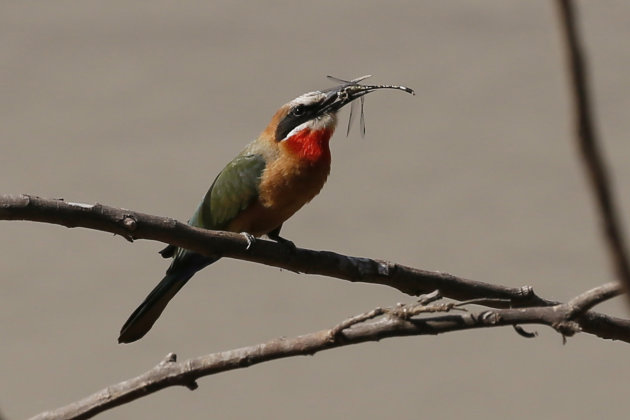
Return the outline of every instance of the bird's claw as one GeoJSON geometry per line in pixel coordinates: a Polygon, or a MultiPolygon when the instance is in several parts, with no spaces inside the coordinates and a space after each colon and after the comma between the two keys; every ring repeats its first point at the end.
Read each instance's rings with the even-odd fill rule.
{"type": "Polygon", "coordinates": [[[284,246],[292,253],[296,253],[295,252],[297,248],[295,244],[292,241],[280,236],[279,233],[274,231],[267,234],[267,237],[275,242],[284,246]]]}
{"type": "Polygon", "coordinates": [[[247,232],[241,232],[241,236],[242,234],[245,238],[247,242],[247,245],[245,249],[248,250],[251,248],[256,241],[256,238],[251,234],[247,232]]]}
{"type": "Polygon", "coordinates": [[[272,237],[271,239],[289,249],[289,251],[293,253],[295,252],[297,248],[293,241],[287,239],[279,236],[275,237],[272,237]]]}

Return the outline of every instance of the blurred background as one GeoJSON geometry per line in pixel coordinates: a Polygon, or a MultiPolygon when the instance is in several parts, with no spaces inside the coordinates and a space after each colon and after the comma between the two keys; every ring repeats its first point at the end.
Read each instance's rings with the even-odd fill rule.
{"type": "MultiPolygon", "coordinates": [[[[324,192],[284,225],[283,233],[299,246],[377,258],[511,286],[530,285],[545,298],[564,300],[613,278],[600,239],[594,207],[574,148],[564,58],[554,6],[552,1],[321,1],[313,2],[151,1],[72,1],[0,2],[0,191],[111,205],[187,220],[219,170],[265,127],[277,107],[304,92],[331,86],[327,73],[346,79],[373,73],[372,83],[401,83],[416,88],[417,97],[386,91],[368,96],[365,107],[367,134],[362,140],[357,127],[345,138],[348,109],[341,113],[340,127],[332,142],[333,168],[324,192]]],[[[347,316],[413,299],[385,287],[298,274],[227,258],[198,274],[171,303],[151,332],[137,344],[117,345],[119,326],[161,278],[168,264],[156,253],[164,245],[141,240],[133,244],[101,232],[25,222],[4,222],[0,224],[0,411],[9,419],[22,418],[75,401],[102,388],[146,371],[171,351],[186,358],[331,327],[347,316]]],[[[197,392],[173,387],[100,415],[104,419],[204,418],[319,419],[406,417],[497,419],[627,417],[628,345],[580,335],[563,344],[560,335],[540,326],[538,339],[526,340],[507,327],[432,337],[399,338],[323,352],[313,357],[286,359],[201,379],[197,392]]],[[[624,214],[628,216],[630,179],[630,117],[629,2],[580,2],[581,22],[593,76],[598,122],[624,214]]],[[[627,317],[623,301],[599,308],[627,317]]]]}

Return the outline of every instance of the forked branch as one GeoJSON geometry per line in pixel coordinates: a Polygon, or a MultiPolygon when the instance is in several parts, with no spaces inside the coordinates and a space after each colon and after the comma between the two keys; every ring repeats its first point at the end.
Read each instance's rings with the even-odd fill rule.
{"type": "Polygon", "coordinates": [[[617,207],[606,165],[598,137],[590,92],[588,70],[582,45],[580,38],[575,3],[570,0],[557,0],[557,5],[566,52],[574,113],[575,135],[587,178],[597,206],[605,242],[616,276],[625,287],[630,291],[630,262],[627,245],[624,238],[622,222],[618,214],[617,207]]]}
{"type": "MultiPolygon", "coordinates": [[[[382,260],[347,256],[328,251],[320,251],[298,248],[294,250],[271,241],[257,240],[249,249],[246,237],[236,233],[199,229],[166,217],[160,217],[99,204],[91,205],[24,195],[0,195],[0,220],[26,220],[51,223],[69,227],[82,227],[114,233],[132,241],[136,239],[150,239],[180,246],[205,255],[217,255],[261,263],[301,273],[318,274],[355,282],[362,282],[389,286],[409,295],[416,296],[439,289],[444,297],[459,300],[479,299],[485,301],[484,305],[499,308],[510,308],[544,306],[553,306],[560,303],[538,297],[531,287],[512,288],[458,277],[447,273],[427,271],[382,260]]],[[[581,325],[584,331],[603,338],[630,341],[630,323],[625,320],[587,311],[582,317],[581,325]]]]}
{"type": "MultiPolygon", "coordinates": [[[[424,335],[434,335],[454,331],[522,324],[536,324],[550,326],[567,337],[581,330],[580,318],[575,320],[575,306],[570,304],[560,304],[553,306],[512,309],[495,309],[476,312],[462,311],[461,305],[452,302],[433,303],[441,297],[435,292],[416,303],[388,308],[379,308],[344,320],[335,327],[291,338],[278,338],[256,345],[207,355],[177,362],[175,354],[170,354],[153,368],[136,377],[108,387],[67,406],[35,416],[32,420],[57,419],[85,419],[111,408],[118,406],[171,386],[184,386],[192,390],[196,389],[198,378],[222,372],[243,368],[267,361],[301,355],[312,355],[323,350],[393,337],[424,335]],[[453,309],[459,309],[458,313],[453,313],[453,309]]],[[[607,284],[582,294],[570,302],[598,303],[612,297],[622,288],[616,284],[607,284]]]]}

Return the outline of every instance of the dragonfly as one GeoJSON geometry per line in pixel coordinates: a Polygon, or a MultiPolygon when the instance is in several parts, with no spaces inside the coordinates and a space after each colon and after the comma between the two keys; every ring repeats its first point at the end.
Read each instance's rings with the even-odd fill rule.
{"type": "MultiPolygon", "coordinates": [[[[366,75],[355,78],[351,80],[347,80],[336,77],[335,76],[327,75],[328,79],[341,84],[351,86],[360,84],[358,83],[372,76],[370,75],[366,75]]],[[[365,96],[360,96],[360,103],[361,108],[360,113],[360,129],[361,137],[363,138],[366,132],[365,121],[364,106],[365,96]]],[[[415,93],[413,89],[404,86],[394,85],[375,85],[373,86],[366,86],[376,89],[382,89],[382,88],[402,90],[415,96],[415,93]]],[[[353,101],[350,105],[350,114],[347,129],[346,136],[348,136],[357,113],[357,102],[353,101]]]]}

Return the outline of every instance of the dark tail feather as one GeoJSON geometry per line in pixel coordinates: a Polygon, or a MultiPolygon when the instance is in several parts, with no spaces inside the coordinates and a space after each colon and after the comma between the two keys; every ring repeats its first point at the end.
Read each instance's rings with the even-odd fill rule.
{"type": "Polygon", "coordinates": [[[165,276],[131,315],[122,327],[120,333],[118,340],[119,343],[130,343],[138,340],[144,336],[152,327],[163,311],[168,303],[196,272],[219,259],[204,257],[198,254],[189,253],[187,262],[170,268],[165,276]]]}

